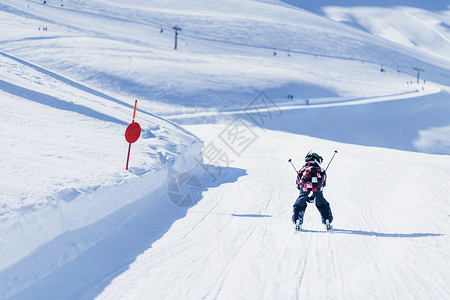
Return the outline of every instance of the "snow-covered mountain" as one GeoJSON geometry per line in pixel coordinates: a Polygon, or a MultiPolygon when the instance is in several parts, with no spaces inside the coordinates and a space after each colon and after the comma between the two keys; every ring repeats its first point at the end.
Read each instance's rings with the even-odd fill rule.
{"type": "Polygon", "coordinates": [[[443,299],[448,298],[449,257],[450,131],[450,5],[445,1],[300,1],[255,0],[189,1],[50,0],[46,1],[4,0],[0,3],[1,46],[0,53],[0,154],[0,298],[25,299],[321,299],[443,299]],[[295,174],[286,159],[291,158],[298,169],[310,148],[324,156],[327,165],[336,147],[339,151],[328,171],[329,183],[324,192],[335,215],[334,232],[325,233],[314,205],[308,206],[303,232],[294,235],[289,220],[296,196],[295,174]],[[140,139],[131,146],[130,170],[124,170],[128,144],[123,137],[127,125],[131,122],[135,98],[139,101],[135,120],[143,127],[140,139]],[[180,28],[175,49],[175,25],[180,28]]]}

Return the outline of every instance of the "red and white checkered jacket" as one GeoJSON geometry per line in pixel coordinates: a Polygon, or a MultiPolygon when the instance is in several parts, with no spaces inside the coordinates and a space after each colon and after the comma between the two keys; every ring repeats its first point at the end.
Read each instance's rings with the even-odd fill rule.
{"type": "Polygon", "coordinates": [[[321,166],[314,162],[308,162],[298,171],[297,182],[297,189],[305,191],[318,191],[322,189],[322,188],[326,186],[326,174],[325,170],[320,167],[321,166]]]}

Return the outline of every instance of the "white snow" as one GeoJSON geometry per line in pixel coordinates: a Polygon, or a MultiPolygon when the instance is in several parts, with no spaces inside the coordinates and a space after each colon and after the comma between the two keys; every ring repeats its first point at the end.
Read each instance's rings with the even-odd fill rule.
{"type": "MultiPolygon", "coordinates": [[[[126,272],[114,279],[98,299],[142,299],[149,295],[153,298],[214,299],[275,299],[279,298],[336,299],[387,298],[436,299],[447,296],[448,260],[448,200],[448,170],[450,166],[448,159],[443,161],[441,157],[380,148],[371,148],[332,142],[286,133],[255,128],[259,137],[239,158],[228,152],[234,162],[227,174],[220,178],[226,183],[217,188],[208,188],[199,204],[189,210],[186,217],[176,222],[168,233],[138,257],[126,272]],[[328,162],[336,146],[340,151],[329,169],[329,183],[324,195],[331,203],[335,218],[333,233],[326,232],[316,208],[312,205],[307,208],[303,231],[295,236],[290,220],[290,207],[296,197],[295,175],[286,158],[291,157],[298,167],[304,153],[312,148],[326,155],[328,162]],[[422,188],[429,183],[434,191],[422,188]],[[241,176],[243,169],[248,175],[241,176]]],[[[225,127],[220,125],[212,126],[197,125],[187,127],[205,139],[206,144],[217,142],[217,137],[225,127]]]]}
{"type": "Polygon", "coordinates": [[[0,3],[0,139],[0,299],[449,299],[450,135],[450,6],[447,1],[364,1],[346,0],[289,1],[265,0],[179,1],[53,0],[43,1],[5,0],[0,3]],[[327,165],[335,148],[339,151],[329,169],[325,198],[330,202],[335,220],[333,232],[327,233],[313,204],[307,208],[303,232],[294,235],[290,217],[297,194],[294,171],[286,160],[291,157],[297,169],[310,148],[324,156],[327,165]],[[130,170],[125,170],[128,145],[123,136],[127,125],[132,121],[134,99],[138,100],[136,119],[143,129],[140,139],[131,146],[130,170]],[[189,207],[173,205],[177,195],[191,195],[189,207]],[[174,25],[182,28],[174,51],[174,25]],[[421,69],[419,82],[415,68],[421,69]]]}

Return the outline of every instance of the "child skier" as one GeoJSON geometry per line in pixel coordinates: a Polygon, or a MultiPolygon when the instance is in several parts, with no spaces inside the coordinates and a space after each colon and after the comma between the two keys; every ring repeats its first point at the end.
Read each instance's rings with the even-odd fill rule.
{"type": "Polygon", "coordinates": [[[315,153],[308,153],[305,158],[305,165],[298,171],[297,178],[297,187],[300,191],[300,194],[293,206],[293,212],[292,221],[294,222],[296,230],[300,230],[302,224],[305,211],[307,206],[307,202],[312,202],[315,197],[315,204],[321,215],[322,219],[322,223],[326,225],[327,230],[331,230],[331,224],[333,218],[329,204],[324,197],[322,191],[326,184],[326,171],[320,167],[320,163],[322,163],[323,159],[322,157],[315,153]]]}

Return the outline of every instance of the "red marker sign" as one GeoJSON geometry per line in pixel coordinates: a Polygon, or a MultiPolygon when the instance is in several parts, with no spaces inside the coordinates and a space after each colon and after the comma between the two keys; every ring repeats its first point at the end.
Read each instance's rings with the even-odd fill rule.
{"type": "Polygon", "coordinates": [[[127,128],[125,132],[125,138],[127,142],[131,144],[132,143],[136,142],[140,136],[141,132],[141,128],[139,124],[138,123],[133,121],[127,128]]]}
{"type": "Polygon", "coordinates": [[[125,138],[129,145],[127,160],[126,166],[126,170],[128,170],[129,160],[131,149],[131,144],[137,141],[140,136],[141,132],[141,128],[139,124],[133,120],[135,120],[136,109],[137,107],[137,99],[135,102],[133,117],[132,123],[128,126],[125,132],[125,138]]]}

